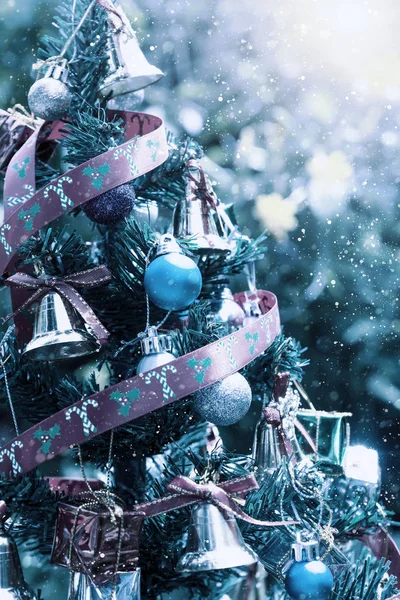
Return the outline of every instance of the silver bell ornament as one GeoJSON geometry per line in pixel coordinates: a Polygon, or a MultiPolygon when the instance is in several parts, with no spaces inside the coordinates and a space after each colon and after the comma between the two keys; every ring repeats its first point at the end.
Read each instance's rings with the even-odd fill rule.
{"type": "Polygon", "coordinates": [[[141,223],[145,223],[151,227],[154,226],[158,218],[159,212],[159,208],[157,202],[154,200],[149,200],[147,201],[136,201],[134,205],[133,211],[133,215],[136,221],[141,223]]]}
{"type": "Polygon", "coordinates": [[[110,13],[108,42],[109,64],[109,73],[99,91],[103,97],[109,96],[113,98],[136,92],[156,82],[164,76],[161,70],[148,62],[140,47],[135,33],[132,29],[128,19],[122,9],[118,8],[119,17],[110,13]]]}
{"type": "Polygon", "coordinates": [[[17,548],[14,540],[6,531],[4,525],[6,509],[6,503],[0,500],[0,595],[0,600],[36,600],[36,596],[33,591],[25,582],[17,548]]]}
{"type": "Polygon", "coordinates": [[[117,572],[112,579],[101,582],[92,579],[89,575],[82,573],[73,573],[73,594],[72,596],[74,600],[140,600],[141,596],[140,591],[140,567],[134,571],[128,572],[117,572]]]}
{"type": "Polygon", "coordinates": [[[82,318],[75,309],[56,292],[48,292],[41,300],[36,308],[33,337],[23,350],[23,355],[32,360],[51,361],[74,358],[91,354],[99,350],[100,344],[96,339],[86,328],[82,318]]]}
{"type": "Polygon", "coordinates": [[[226,426],[231,425],[239,421],[245,416],[249,409],[252,401],[252,394],[250,386],[246,379],[239,373],[235,373],[211,385],[196,392],[192,407],[206,420],[218,426],[226,426]]]}
{"type": "Polygon", "coordinates": [[[277,428],[267,422],[263,412],[262,415],[256,426],[252,450],[252,464],[258,481],[264,480],[267,476],[275,471],[282,464],[282,454],[278,435],[277,428]]]}
{"type": "MultiPolygon", "coordinates": [[[[257,292],[255,260],[250,260],[245,266],[244,272],[247,279],[248,289],[245,293],[245,301],[242,305],[245,316],[243,323],[245,327],[257,320],[263,313],[261,309],[260,302],[257,292]]],[[[242,241],[245,236],[241,236],[242,241]]]]}
{"type": "Polygon", "coordinates": [[[235,301],[232,293],[228,286],[228,281],[222,278],[204,286],[202,296],[209,301],[209,311],[207,317],[209,322],[225,324],[226,334],[230,333],[243,326],[245,315],[243,310],[235,301]]]}
{"type": "Polygon", "coordinates": [[[246,298],[242,306],[244,314],[243,326],[245,327],[251,324],[261,317],[263,313],[260,304],[260,300],[257,295],[256,290],[249,290],[244,293],[246,298]]]}
{"type": "Polygon", "coordinates": [[[137,367],[137,374],[145,373],[146,372],[175,360],[175,357],[172,353],[172,344],[171,337],[166,334],[159,334],[156,327],[149,327],[147,334],[148,335],[141,340],[141,347],[143,355],[137,367]]]}
{"type": "Polygon", "coordinates": [[[333,576],[330,570],[319,558],[319,543],[306,531],[297,533],[296,541],[292,546],[292,558],[293,562],[286,572],[285,581],[285,588],[290,597],[294,600],[328,600],[330,599],[334,584],[333,576]]]}
{"type": "Polygon", "coordinates": [[[194,302],[200,293],[202,282],[200,270],[194,261],[184,254],[176,240],[172,235],[167,234],[160,237],[155,256],[146,269],[144,277],[144,288],[149,298],[156,306],[169,311],[178,311],[186,308],[194,302]]]}
{"type": "Polygon", "coordinates": [[[195,572],[238,567],[257,563],[257,555],[245,544],[234,516],[230,514],[225,514],[216,506],[209,502],[202,502],[192,508],[185,553],[180,559],[177,566],[177,571],[195,572]]]}
{"type": "Polygon", "coordinates": [[[213,191],[207,176],[197,161],[191,159],[187,164],[188,173],[185,194],[176,205],[173,215],[173,234],[178,239],[186,239],[191,241],[197,246],[192,248],[194,253],[203,256],[218,256],[230,254],[231,250],[227,240],[219,234],[213,215],[217,209],[218,200],[213,191]]]}
{"type": "Polygon", "coordinates": [[[298,454],[294,423],[299,405],[300,399],[298,392],[292,388],[289,372],[279,372],[274,375],[274,381],[271,398],[269,404],[263,408],[261,416],[256,426],[252,451],[252,465],[255,469],[257,480],[261,481],[276,470],[281,464],[283,453],[291,460],[296,458],[298,454]]]}
{"type": "Polygon", "coordinates": [[[65,60],[52,63],[47,70],[44,77],[36,81],[31,87],[28,94],[28,103],[31,110],[36,117],[49,121],[59,119],[65,115],[69,109],[72,99],[72,94],[67,84],[68,76],[67,62],[65,60]]]}

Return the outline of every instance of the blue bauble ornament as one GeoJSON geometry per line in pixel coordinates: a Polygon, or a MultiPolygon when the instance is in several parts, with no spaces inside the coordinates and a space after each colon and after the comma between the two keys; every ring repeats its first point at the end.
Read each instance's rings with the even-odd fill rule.
{"type": "Polygon", "coordinates": [[[112,225],[122,220],[130,214],[134,206],[135,194],[133,186],[127,184],[123,184],[102,194],[86,203],[83,209],[88,218],[95,223],[106,225],[112,225]]]}
{"type": "Polygon", "coordinates": [[[145,272],[144,281],[145,291],[152,302],[157,306],[165,310],[181,310],[191,305],[201,292],[202,280],[200,270],[192,259],[184,255],[174,238],[168,234],[161,238],[156,257],[149,265],[145,272]]]}
{"type": "Polygon", "coordinates": [[[332,573],[326,565],[319,560],[313,560],[309,561],[294,562],[287,572],[285,583],[285,587],[287,592],[293,600],[329,600],[334,584],[332,573]]]}

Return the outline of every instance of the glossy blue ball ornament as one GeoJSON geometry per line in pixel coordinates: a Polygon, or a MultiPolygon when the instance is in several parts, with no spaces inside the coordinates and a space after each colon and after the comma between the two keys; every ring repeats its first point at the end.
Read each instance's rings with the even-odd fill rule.
{"type": "Polygon", "coordinates": [[[328,567],[322,562],[318,560],[310,560],[312,561],[294,562],[287,572],[285,583],[285,587],[287,592],[293,600],[329,600],[333,589],[334,583],[332,574],[328,567]]]}
{"type": "Polygon", "coordinates": [[[147,294],[152,302],[157,306],[165,310],[170,310],[175,311],[184,309],[191,305],[198,296],[201,290],[202,284],[202,279],[200,271],[196,264],[192,259],[180,252],[168,252],[157,257],[151,262],[146,270],[144,278],[144,286],[147,294]]]}

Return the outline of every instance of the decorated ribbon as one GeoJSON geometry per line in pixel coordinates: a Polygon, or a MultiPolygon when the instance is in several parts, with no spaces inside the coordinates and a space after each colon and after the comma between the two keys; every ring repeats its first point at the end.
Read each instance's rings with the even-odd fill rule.
{"type": "Polygon", "coordinates": [[[121,111],[107,111],[110,119],[116,117],[124,120],[126,142],[101,154],[69,171],[51,182],[40,190],[36,192],[35,175],[35,158],[37,145],[45,141],[57,140],[66,135],[64,130],[65,124],[60,122],[46,123],[36,130],[10,160],[4,183],[5,219],[0,228],[0,273],[4,272],[17,250],[26,240],[40,229],[62,215],[108,191],[120,185],[128,182],[152,170],[164,162],[168,155],[167,142],[162,120],[152,115],[121,111]]]}
{"type": "Polygon", "coordinates": [[[112,278],[111,274],[105,266],[101,266],[63,277],[36,278],[26,273],[19,272],[5,280],[5,284],[10,287],[18,289],[23,288],[35,291],[14,313],[6,317],[6,321],[10,319],[33,303],[38,301],[50,291],[56,291],[68,301],[78,312],[81,315],[85,322],[92,330],[97,339],[103,343],[108,338],[109,333],[96,316],[91,308],[74,287],[79,287],[94,288],[109,282],[112,278]]]}
{"type": "Polygon", "coordinates": [[[294,525],[295,521],[279,521],[275,522],[258,520],[251,517],[242,510],[229,492],[232,487],[232,481],[233,481],[233,491],[240,494],[240,496],[258,488],[253,474],[228,482],[222,485],[217,485],[211,482],[204,484],[198,484],[194,481],[186,477],[182,476],[176,477],[167,487],[168,491],[176,492],[173,496],[165,498],[165,502],[171,502],[171,510],[179,508],[200,502],[211,502],[224,512],[232,514],[236,517],[252,525],[269,526],[275,526],[294,525]]]}
{"type": "MultiPolygon", "coordinates": [[[[276,297],[271,292],[259,291],[260,305],[266,313],[255,321],[224,338],[176,359],[169,364],[175,368],[165,372],[164,365],[152,370],[160,376],[146,380],[146,373],[126,380],[81,400],[73,405],[58,412],[32,427],[0,449],[0,471],[7,477],[16,476],[27,472],[71,447],[190,395],[226,377],[235,371],[240,370],[268,348],[280,331],[279,311],[276,297]],[[219,342],[234,336],[237,342],[230,347],[236,362],[234,369],[226,347],[219,342]],[[171,392],[166,398],[162,378],[164,372],[171,392]],[[43,445],[40,437],[52,431],[50,443],[43,445]],[[204,365],[204,377],[198,377],[198,364],[204,365]],[[252,345],[248,341],[248,334],[252,334],[252,345]],[[254,340],[254,333],[258,333],[257,341],[254,340]],[[9,458],[11,452],[13,461],[9,458]]],[[[246,296],[240,294],[236,298],[240,300],[246,296]]]]}

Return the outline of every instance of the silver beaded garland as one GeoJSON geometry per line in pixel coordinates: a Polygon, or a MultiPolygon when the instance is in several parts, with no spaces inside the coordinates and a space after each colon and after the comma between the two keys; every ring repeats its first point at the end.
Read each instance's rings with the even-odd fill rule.
{"type": "Polygon", "coordinates": [[[32,85],[28,94],[28,103],[31,110],[35,116],[48,121],[55,120],[62,117],[69,109],[72,99],[72,94],[66,82],[68,77],[68,71],[64,65],[55,64],[50,66],[44,77],[38,80],[32,85]]]}
{"type": "Polygon", "coordinates": [[[252,399],[252,395],[250,386],[246,379],[239,373],[235,373],[214,384],[197,392],[193,403],[193,407],[204,419],[213,423],[218,426],[224,426],[231,425],[241,420],[249,410],[252,399]]]}

